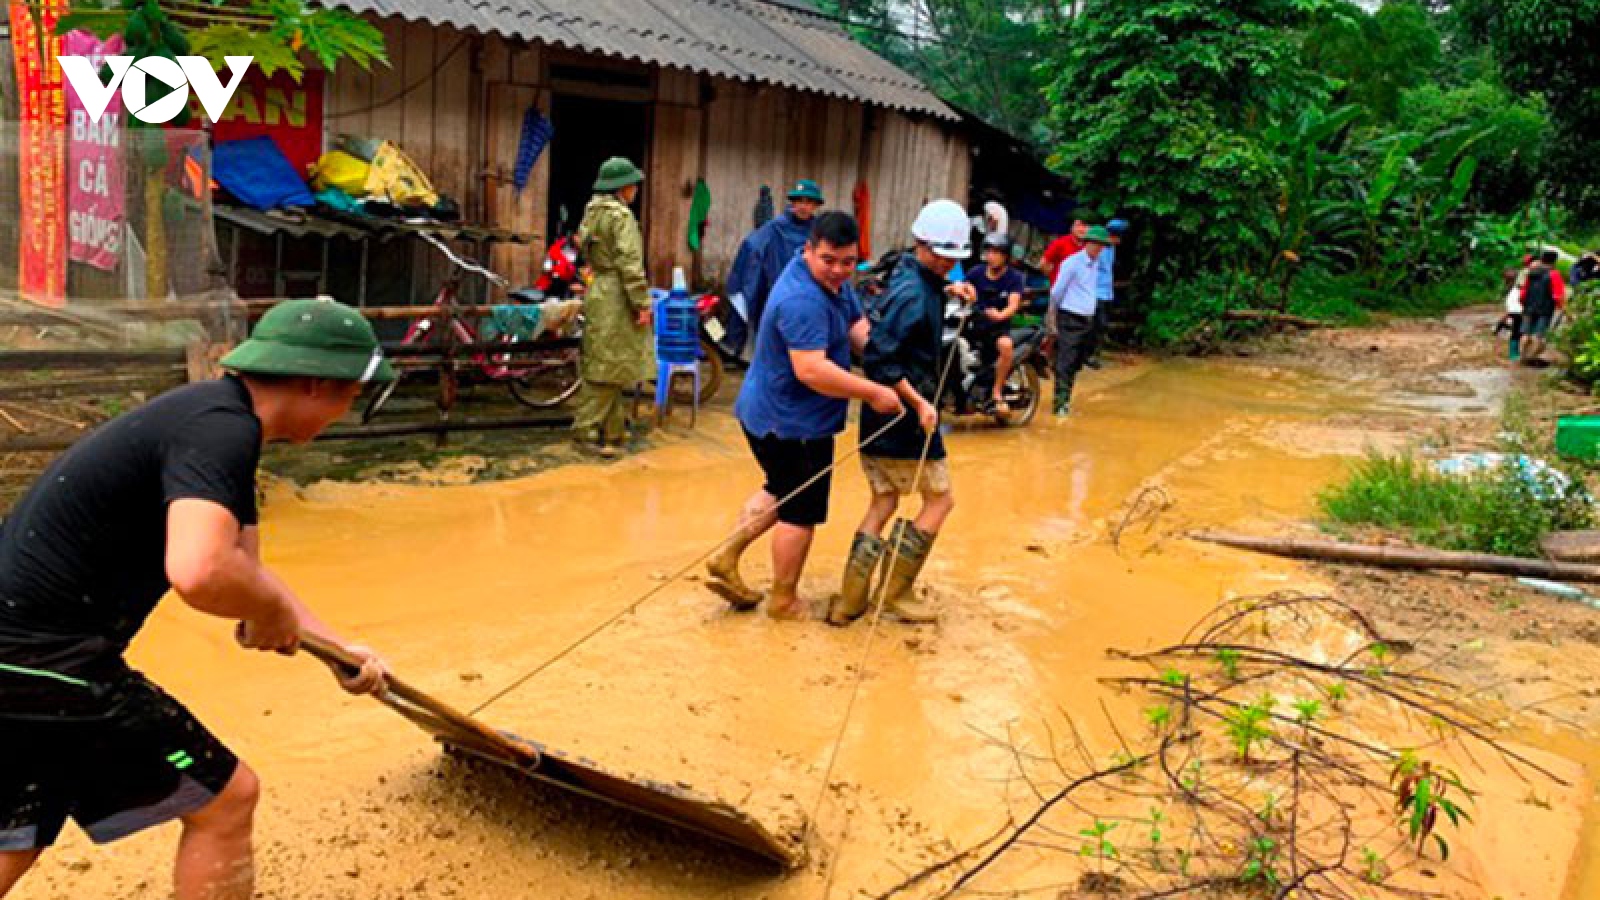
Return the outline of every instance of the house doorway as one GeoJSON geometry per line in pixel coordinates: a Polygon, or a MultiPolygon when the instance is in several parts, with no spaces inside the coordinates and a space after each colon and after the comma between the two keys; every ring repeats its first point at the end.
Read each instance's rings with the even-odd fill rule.
{"type": "MultiPolygon", "coordinates": [[[[582,221],[584,210],[593,193],[593,184],[601,164],[612,156],[624,156],[643,169],[647,166],[649,105],[643,103],[558,93],[553,96],[551,118],[556,137],[551,142],[551,164],[547,232],[549,239],[574,232],[582,221]]],[[[644,208],[642,203],[635,203],[636,210],[644,208]]]]}

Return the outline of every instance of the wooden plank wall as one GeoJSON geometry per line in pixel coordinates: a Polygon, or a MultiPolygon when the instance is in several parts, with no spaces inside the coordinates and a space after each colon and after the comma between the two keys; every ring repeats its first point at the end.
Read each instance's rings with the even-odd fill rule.
{"type": "Polygon", "coordinates": [[[643,220],[646,226],[646,258],[651,284],[669,285],[673,268],[680,265],[693,278],[693,255],[687,244],[689,215],[694,186],[700,176],[703,121],[704,113],[700,104],[701,77],[696,74],[663,68],[657,76],[657,95],[647,170],[648,176],[647,207],[643,220]]]}
{"type": "Polygon", "coordinates": [[[874,251],[880,252],[905,243],[912,220],[925,202],[944,196],[966,203],[972,163],[965,139],[942,122],[883,109],[868,111],[860,104],[819,95],[713,79],[706,178],[713,194],[712,222],[708,232],[703,274],[708,282],[721,282],[752,222],[752,212],[762,184],[772,187],[776,208],[782,209],[784,192],[796,180],[807,176],[820,182],[830,208],[853,209],[851,196],[857,182],[865,177],[872,195],[874,251]]]}
{"type": "MultiPolygon", "coordinates": [[[[329,77],[325,119],[326,141],[331,148],[345,134],[391,140],[398,144],[428,176],[437,190],[457,200],[465,210],[471,208],[472,168],[468,160],[469,130],[480,117],[473,114],[470,94],[472,37],[454,29],[392,19],[372,19],[385,35],[390,66],[376,68],[369,74],[352,65],[341,66],[329,77]]],[[[452,265],[429,246],[412,247],[411,303],[429,302],[452,265]]],[[[374,260],[398,245],[391,243],[373,245],[374,260]]]]}
{"type": "Polygon", "coordinates": [[[931,119],[915,118],[895,111],[879,110],[874,113],[874,127],[866,140],[867,178],[872,196],[872,232],[875,255],[910,242],[909,228],[922,206],[933,199],[948,198],[966,204],[971,165],[967,142],[952,129],[931,119]]]}
{"type": "MultiPolygon", "coordinates": [[[[853,187],[864,176],[872,190],[875,250],[901,244],[918,209],[928,200],[945,195],[965,202],[971,163],[965,140],[942,123],[889,110],[871,110],[848,100],[658,68],[645,208],[642,213],[652,283],[666,284],[674,264],[689,268],[693,259],[686,245],[688,213],[695,179],[704,174],[714,200],[701,261],[701,282],[719,285],[750,225],[760,186],[769,185],[780,210],[786,188],[799,178],[816,178],[833,208],[850,209],[853,187]]],[[[543,47],[490,36],[474,37],[447,27],[375,19],[388,40],[391,67],[369,74],[343,66],[329,80],[327,123],[330,145],[342,132],[396,140],[443,192],[456,198],[467,211],[482,207],[489,224],[542,235],[548,216],[549,149],[540,159],[524,192],[516,193],[511,184],[523,116],[531,104],[548,113],[551,99],[543,47]],[[481,46],[483,93],[475,110],[471,66],[474,40],[481,46]],[[480,129],[485,157],[480,163],[468,159],[474,129],[480,129]]],[[[544,247],[497,247],[492,266],[519,285],[535,280],[544,247]]],[[[412,302],[428,302],[449,264],[430,249],[415,258],[412,302]]]]}
{"type": "MultiPolygon", "coordinates": [[[[486,83],[486,110],[482,118],[486,133],[483,187],[485,216],[489,224],[543,236],[547,223],[550,147],[539,157],[522,192],[515,190],[514,175],[523,119],[529,106],[537,106],[548,118],[552,92],[545,86],[544,55],[539,45],[515,44],[494,35],[484,39],[483,76],[486,83]]],[[[498,245],[492,253],[492,268],[518,285],[531,285],[538,278],[544,253],[542,241],[531,245],[498,245]]]]}

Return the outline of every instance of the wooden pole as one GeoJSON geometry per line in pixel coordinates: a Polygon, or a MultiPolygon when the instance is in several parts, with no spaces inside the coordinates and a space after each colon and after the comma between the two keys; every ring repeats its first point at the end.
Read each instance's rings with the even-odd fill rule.
{"type": "Polygon", "coordinates": [[[1600,566],[1485,554],[1354,544],[1346,542],[1265,538],[1225,532],[1201,532],[1190,535],[1195,540],[1282,557],[1405,570],[1442,570],[1593,583],[1600,583],[1600,566]]]}
{"type": "MultiPolygon", "coordinates": [[[[411,707],[421,711],[429,718],[458,732],[472,743],[491,749],[514,765],[529,769],[537,768],[542,760],[541,754],[531,745],[511,739],[391,674],[386,679],[387,689],[381,700],[407,717],[414,718],[411,707]]],[[[310,655],[333,668],[353,672],[359,671],[362,662],[342,647],[311,634],[302,632],[301,645],[310,655]]]]}

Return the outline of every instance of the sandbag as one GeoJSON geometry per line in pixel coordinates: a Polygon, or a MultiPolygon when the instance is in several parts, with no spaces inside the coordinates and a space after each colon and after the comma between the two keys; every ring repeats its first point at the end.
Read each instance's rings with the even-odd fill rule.
{"type": "Polygon", "coordinates": [[[313,189],[320,192],[328,188],[335,188],[353,197],[360,197],[365,195],[371,170],[371,164],[341,150],[335,150],[323,154],[311,167],[312,185],[313,189]]]}
{"type": "Polygon", "coordinates": [[[439,203],[439,196],[422,170],[392,141],[384,141],[371,163],[370,172],[365,185],[367,195],[384,198],[397,205],[432,207],[439,203]]]}

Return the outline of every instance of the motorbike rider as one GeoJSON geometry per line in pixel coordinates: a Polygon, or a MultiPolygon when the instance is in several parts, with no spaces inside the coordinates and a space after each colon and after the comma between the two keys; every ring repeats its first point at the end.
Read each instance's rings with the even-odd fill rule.
{"type": "Polygon", "coordinates": [[[939,433],[937,403],[940,389],[945,298],[948,294],[970,304],[976,298],[970,283],[950,284],[947,278],[957,262],[970,256],[970,221],[958,202],[935,200],[923,208],[912,225],[915,248],[899,256],[884,293],[870,302],[871,331],[863,355],[863,368],[868,379],[892,388],[912,414],[899,419],[870,407],[862,408],[859,427],[862,437],[877,436],[861,446],[861,462],[873,495],[852,544],[840,594],[829,609],[828,622],[845,626],[867,611],[872,576],[884,557],[883,613],[906,624],[935,623],[938,613],[916,597],[913,588],[943,524],[955,506],[944,445],[939,433]],[[905,494],[920,493],[924,502],[915,520],[897,520],[887,543],[880,535],[905,494]]]}
{"type": "Polygon", "coordinates": [[[1003,388],[1011,372],[1014,360],[1014,343],[1010,333],[1010,323],[1021,307],[1025,285],[1022,275],[1011,263],[1011,240],[1006,233],[994,232],[983,239],[983,265],[967,273],[967,281],[974,289],[976,297],[966,329],[967,338],[979,352],[979,357],[985,365],[995,365],[995,375],[990,406],[986,411],[1002,417],[1011,412],[1003,396],[1003,388]]]}

